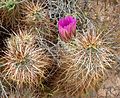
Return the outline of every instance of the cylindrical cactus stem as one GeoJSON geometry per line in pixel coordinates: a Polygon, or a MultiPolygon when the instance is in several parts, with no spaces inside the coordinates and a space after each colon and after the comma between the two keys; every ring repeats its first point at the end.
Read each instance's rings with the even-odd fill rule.
{"type": "Polygon", "coordinates": [[[35,84],[35,85],[41,82],[45,79],[45,71],[46,73],[48,66],[49,68],[52,63],[52,61],[49,57],[45,49],[46,48],[38,47],[38,46],[35,41],[35,35],[32,34],[26,31],[21,31],[20,29],[18,36],[17,34],[13,35],[10,36],[12,37],[7,40],[7,50],[3,52],[5,53],[4,57],[5,63],[3,64],[5,68],[2,72],[3,75],[4,73],[4,78],[13,80],[15,82],[19,85],[28,84],[35,84]]]}
{"type": "MultiPolygon", "coordinates": [[[[60,59],[61,65],[60,63],[60,68],[64,70],[61,74],[60,77],[59,81],[57,82],[59,88],[58,88],[61,92],[65,92],[66,94],[66,96],[75,96],[79,94],[83,94],[85,90],[87,92],[92,89],[93,90],[97,89],[98,85],[99,87],[99,82],[105,78],[107,70],[112,68],[112,66],[116,66],[117,62],[115,59],[116,57],[113,47],[111,42],[111,46],[109,39],[108,41],[109,35],[106,31],[105,33],[101,32],[97,32],[93,29],[94,30],[89,29],[85,32],[81,33],[77,32],[76,35],[77,36],[70,41],[71,42],[66,43],[63,41],[59,41],[59,50],[63,51],[60,54],[60,59]],[[107,41],[106,39],[107,37],[107,41]],[[109,44],[110,46],[108,46],[109,44]],[[61,54],[62,53],[64,54],[61,54]]],[[[113,42],[115,42],[115,38],[114,34],[112,35],[110,39],[114,41],[113,42]]],[[[112,33],[111,31],[110,36],[112,33]]]]}

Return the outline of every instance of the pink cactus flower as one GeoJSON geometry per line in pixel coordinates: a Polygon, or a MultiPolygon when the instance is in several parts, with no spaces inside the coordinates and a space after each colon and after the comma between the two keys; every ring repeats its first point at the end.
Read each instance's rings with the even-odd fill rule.
{"type": "Polygon", "coordinates": [[[62,40],[66,42],[70,40],[74,35],[75,37],[76,29],[76,23],[77,21],[74,17],[70,16],[65,16],[67,17],[61,18],[58,22],[58,26],[59,34],[62,40]]]}

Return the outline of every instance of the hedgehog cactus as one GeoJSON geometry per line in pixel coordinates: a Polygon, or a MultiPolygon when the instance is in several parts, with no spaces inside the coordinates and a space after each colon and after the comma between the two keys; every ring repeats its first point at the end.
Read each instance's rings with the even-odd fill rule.
{"type": "MultiPolygon", "coordinates": [[[[83,92],[83,91],[87,91],[91,89],[95,90],[98,83],[98,82],[105,78],[105,74],[106,74],[108,68],[112,68],[113,64],[115,66],[117,63],[116,59],[115,61],[116,56],[113,48],[114,46],[112,48],[113,42],[115,42],[114,34],[111,34],[113,33],[109,31],[107,32],[98,32],[93,28],[87,28],[87,31],[83,31],[83,33],[77,32],[76,31],[76,36],[67,43],[61,40],[57,43],[60,44],[58,47],[60,55],[60,60],[61,64],[60,66],[62,70],[65,70],[61,73],[60,80],[58,80],[58,85],[59,83],[58,89],[66,93],[67,98],[68,97],[67,95],[71,96],[78,95],[75,93],[79,93],[80,96],[83,92]],[[113,37],[111,39],[112,41],[110,44],[110,40],[106,40],[110,37],[109,36],[113,37]]],[[[72,28],[71,26],[70,30],[72,28]]],[[[119,48],[119,45],[118,46],[119,48]]]]}
{"type": "MultiPolygon", "coordinates": [[[[120,64],[120,46],[119,5],[119,0],[101,0],[103,1],[90,0],[90,2],[87,0],[0,0],[0,30],[1,36],[0,41],[0,54],[0,98],[8,97],[13,98],[48,98],[48,97],[55,98],[87,98],[94,90],[96,94],[96,92],[103,81],[109,74],[114,68],[115,70],[115,75],[117,71],[119,71],[118,67],[120,64]],[[6,47],[3,46],[5,42],[6,47]]],[[[90,98],[94,98],[93,96],[90,98]]]]}
{"type": "Polygon", "coordinates": [[[24,1],[24,2],[20,4],[20,11],[22,16],[20,20],[20,24],[21,24],[20,26],[24,28],[24,27],[27,28],[25,27],[29,28],[27,29],[34,28],[35,31],[37,31],[38,36],[38,40],[42,40],[40,39],[39,38],[41,38],[41,36],[44,36],[45,40],[48,39],[46,40],[52,41],[54,40],[56,36],[55,31],[55,26],[53,22],[51,22],[49,16],[48,18],[48,14],[47,10],[48,11],[45,7],[46,7],[46,1],[42,2],[43,1],[29,1],[28,0],[24,1]]]}
{"type": "Polygon", "coordinates": [[[29,34],[29,33],[25,31],[25,32],[20,31],[18,35],[14,36],[12,35],[10,39],[8,39],[7,45],[8,49],[4,52],[5,54],[5,56],[3,57],[5,61],[5,63],[3,64],[5,68],[4,69],[2,72],[3,75],[4,73],[4,77],[8,79],[11,79],[16,82],[20,85],[24,83],[30,84],[32,83],[34,84],[39,82],[46,77],[44,76],[46,69],[46,67],[47,67],[51,65],[50,59],[47,55],[45,50],[39,47],[35,44],[35,36],[33,34],[29,34]]]}
{"type": "Polygon", "coordinates": [[[30,26],[38,23],[42,21],[46,16],[47,15],[45,9],[44,10],[45,5],[43,8],[44,1],[43,3],[40,3],[40,1],[35,2],[33,1],[26,1],[22,3],[21,4],[20,6],[21,10],[20,8],[21,13],[23,16],[22,18],[21,16],[21,21],[27,25],[25,26],[30,26]]]}

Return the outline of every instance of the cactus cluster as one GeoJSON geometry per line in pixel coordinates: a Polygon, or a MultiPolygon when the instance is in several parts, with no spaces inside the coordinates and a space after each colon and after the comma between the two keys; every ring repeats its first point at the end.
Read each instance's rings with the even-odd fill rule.
{"type": "Polygon", "coordinates": [[[119,10],[120,2],[117,0],[67,0],[0,0],[0,98],[89,98],[87,97],[93,98],[97,98],[97,93],[101,85],[113,69],[117,72],[119,71],[120,59],[120,25],[119,16],[120,12],[119,10]],[[95,92],[96,96],[88,96],[95,92]]]}

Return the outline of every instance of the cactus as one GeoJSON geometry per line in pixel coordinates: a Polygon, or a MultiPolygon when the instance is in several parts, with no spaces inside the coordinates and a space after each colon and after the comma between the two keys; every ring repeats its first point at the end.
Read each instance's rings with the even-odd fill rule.
{"type": "Polygon", "coordinates": [[[115,71],[115,75],[119,73],[120,57],[120,43],[119,4],[119,0],[74,0],[0,0],[0,46],[1,44],[0,51],[0,97],[3,98],[67,98],[86,98],[88,97],[93,98],[97,98],[97,92],[104,81],[110,74],[111,71],[115,71]],[[96,93],[94,97],[94,92],[96,93]]]}
{"type": "Polygon", "coordinates": [[[28,25],[28,27],[32,25],[33,26],[36,24],[40,22],[44,19],[45,19],[45,18],[47,15],[47,11],[45,10],[46,4],[45,6],[45,1],[41,3],[40,1],[34,2],[36,1],[30,1],[26,0],[25,2],[21,3],[20,8],[21,13],[23,17],[21,17],[22,26],[24,24],[26,24],[27,27],[28,25]]]}
{"type": "MultiPolygon", "coordinates": [[[[117,29],[118,25],[116,25],[110,28],[110,26],[109,22],[104,25],[99,25],[99,27],[97,27],[95,23],[90,20],[86,17],[87,23],[86,28],[81,28],[77,30],[76,35],[71,41],[66,43],[59,38],[58,42],[58,46],[60,59],[61,64],[59,65],[61,69],[62,70],[56,85],[58,85],[57,88],[58,89],[57,93],[59,94],[61,92],[65,94],[61,94],[62,97],[62,95],[67,97],[67,98],[75,96],[80,96],[85,92],[89,92],[90,89],[95,90],[99,88],[99,86],[101,83],[106,77],[108,70],[112,69],[113,67],[117,66],[118,62],[118,57],[116,54],[116,50],[119,51],[119,48],[120,44],[117,37],[115,36],[120,36],[119,30],[117,29]],[[83,30],[82,31],[82,32],[79,31],[83,30]]],[[[77,19],[80,20],[82,19],[77,19]]]]}
{"type": "MultiPolygon", "coordinates": [[[[104,79],[106,75],[108,70],[117,65],[116,55],[114,51],[110,46],[109,41],[106,41],[104,38],[104,33],[102,38],[101,34],[102,35],[101,33],[98,33],[94,35],[94,33],[90,31],[87,32],[85,32],[85,35],[79,33],[78,36],[69,43],[60,42],[61,46],[60,44],[61,47],[59,47],[62,52],[60,56],[62,58],[60,59],[61,65],[60,63],[61,70],[65,70],[62,72],[61,73],[60,78],[58,81],[58,91],[65,92],[66,94],[67,95],[72,96],[77,95],[78,92],[80,95],[83,94],[84,91],[88,92],[90,88],[91,89],[96,90],[98,87],[100,83],[100,81],[104,79]]],[[[112,42],[111,45],[112,47],[112,42]]],[[[111,37],[113,38],[115,37],[111,37]]],[[[116,39],[112,39],[114,40],[116,39]]]]}
{"type": "Polygon", "coordinates": [[[3,64],[5,68],[4,69],[2,72],[3,73],[5,78],[11,79],[17,83],[19,85],[23,85],[24,83],[31,84],[31,83],[34,84],[39,82],[43,80],[41,79],[45,79],[45,76],[44,76],[46,69],[47,71],[46,67],[50,66],[51,64],[50,58],[47,55],[45,50],[39,47],[35,44],[35,37],[34,35],[29,33],[26,31],[22,31],[20,30],[18,35],[15,34],[15,36],[13,35],[10,36],[12,37],[8,39],[7,44],[7,50],[3,53],[5,53],[5,56],[3,57],[5,61],[5,63],[3,64]]]}

